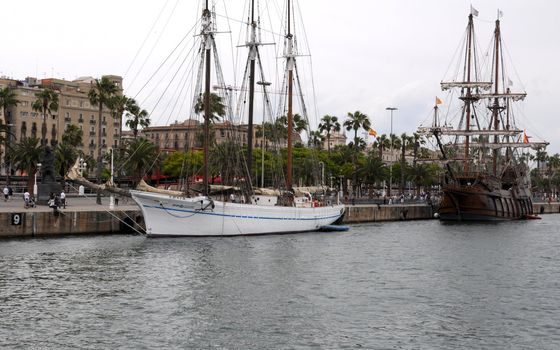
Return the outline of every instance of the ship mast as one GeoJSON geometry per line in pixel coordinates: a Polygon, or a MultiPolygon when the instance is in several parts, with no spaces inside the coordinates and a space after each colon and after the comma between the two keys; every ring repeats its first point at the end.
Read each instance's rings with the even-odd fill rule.
{"type": "MultiPolygon", "coordinates": [[[[492,109],[492,116],[494,123],[494,130],[499,131],[499,112],[500,108],[498,95],[499,97],[499,65],[500,57],[499,59],[500,45],[500,23],[499,18],[496,22],[496,26],[494,34],[495,36],[495,51],[494,55],[495,59],[494,90],[495,97],[492,109]]],[[[499,151],[496,147],[493,151],[493,175],[496,176],[497,174],[497,160],[499,151]]],[[[494,143],[497,144],[499,143],[499,138],[497,134],[494,137],[494,143]]]]}
{"type": "Polygon", "coordinates": [[[291,33],[290,20],[291,22],[290,13],[291,2],[288,0],[287,3],[287,36],[286,34],[287,44],[286,61],[288,73],[288,102],[287,121],[288,125],[287,146],[287,165],[286,188],[288,191],[292,189],[292,176],[293,172],[292,167],[293,167],[292,160],[292,144],[293,122],[293,113],[292,109],[293,105],[293,70],[294,66],[293,43],[293,36],[291,33]]]}
{"type": "Polygon", "coordinates": [[[203,151],[204,155],[203,176],[203,195],[208,197],[209,191],[209,128],[211,116],[210,107],[210,90],[211,68],[211,51],[213,38],[211,30],[211,15],[208,6],[208,0],[205,0],[205,8],[202,15],[202,25],[203,27],[202,32],[205,44],[204,48],[205,52],[205,66],[206,64],[205,79],[204,106],[204,132],[203,151]]]}
{"type": "Polygon", "coordinates": [[[247,141],[248,145],[247,150],[247,165],[249,177],[249,183],[253,182],[252,181],[253,145],[253,123],[254,107],[255,73],[255,62],[257,54],[256,31],[256,23],[254,19],[254,0],[251,1],[250,43],[248,44],[249,48],[250,71],[249,80],[249,103],[248,120],[247,141]]]}
{"type": "MultiPolygon", "coordinates": [[[[471,64],[472,58],[473,36],[474,27],[473,24],[473,16],[472,12],[469,16],[468,30],[467,45],[467,75],[466,80],[467,84],[471,84],[471,64]]],[[[470,85],[467,85],[467,90],[466,95],[464,99],[466,103],[466,129],[467,133],[470,131],[471,104],[473,100],[472,93],[470,85]]],[[[470,139],[468,133],[465,141],[464,168],[465,173],[469,173],[469,147],[470,139]]]]}

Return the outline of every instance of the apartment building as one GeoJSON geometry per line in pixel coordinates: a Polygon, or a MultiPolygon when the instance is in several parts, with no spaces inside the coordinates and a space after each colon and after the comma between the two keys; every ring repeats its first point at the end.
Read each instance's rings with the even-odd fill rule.
{"type": "MultiPolygon", "coordinates": [[[[71,81],[53,78],[39,80],[35,78],[29,77],[24,80],[17,80],[5,78],[0,78],[0,89],[7,86],[13,89],[19,102],[16,106],[7,109],[7,119],[1,119],[10,121],[12,131],[14,135],[11,141],[16,143],[27,137],[42,138],[43,116],[40,111],[33,110],[32,105],[37,99],[36,94],[45,88],[50,87],[58,93],[59,107],[57,111],[52,111],[52,116],[46,116],[45,120],[46,134],[46,143],[53,146],[60,142],[65,129],[70,124],[77,125],[83,132],[83,144],[79,146],[80,151],[93,156],[97,155],[98,106],[93,106],[89,101],[88,94],[95,80],[91,77],[84,77],[71,81]]],[[[101,128],[102,140],[102,153],[106,152],[109,147],[115,147],[119,145],[119,138],[122,122],[122,116],[113,116],[109,110],[104,108],[102,114],[101,128]]],[[[110,80],[117,85],[122,94],[122,77],[113,75],[106,75],[110,80]]]]}

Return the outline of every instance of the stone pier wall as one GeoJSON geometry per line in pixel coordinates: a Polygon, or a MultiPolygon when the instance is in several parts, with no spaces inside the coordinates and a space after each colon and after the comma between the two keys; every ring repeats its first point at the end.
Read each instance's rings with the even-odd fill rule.
{"type": "Polygon", "coordinates": [[[388,221],[410,220],[431,219],[435,216],[432,207],[428,205],[357,205],[355,206],[347,206],[343,221],[345,223],[373,222],[388,221]]]}
{"type": "Polygon", "coordinates": [[[533,203],[533,212],[536,214],[547,214],[560,213],[560,203],[556,202],[551,202],[553,203],[533,203]]]}
{"type": "Polygon", "coordinates": [[[139,228],[135,223],[143,223],[142,216],[140,211],[133,210],[131,211],[116,211],[112,212],[104,211],[72,211],[60,212],[56,216],[52,211],[46,212],[29,212],[24,211],[16,213],[10,213],[4,212],[0,213],[0,222],[3,226],[0,230],[0,238],[7,237],[30,237],[56,235],[113,233],[135,232],[129,225],[137,229],[139,228]]]}

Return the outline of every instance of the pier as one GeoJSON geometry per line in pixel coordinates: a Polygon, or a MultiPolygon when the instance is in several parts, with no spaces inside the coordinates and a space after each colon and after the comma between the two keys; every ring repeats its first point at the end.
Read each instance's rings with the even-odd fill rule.
{"type": "MultiPolygon", "coordinates": [[[[60,208],[56,214],[48,206],[40,205],[34,208],[25,209],[20,195],[16,195],[10,201],[4,202],[0,201],[0,238],[23,237],[37,237],[92,234],[115,234],[144,232],[142,215],[138,206],[130,199],[122,201],[111,209],[109,205],[109,198],[104,196],[102,205],[95,204],[95,197],[67,197],[68,204],[66,209],[60,208]]],[[[434,208],[426,204],[418,204],[404,203],[391,205],[365,204],[347,205],[343,220],[344,224],[374,222],[421,220],[434,219],[434,208]]],[[[539,202],[533,204],[534,212],[538,214],[547,214],[560,213],[560,202],[539,202]]]]}

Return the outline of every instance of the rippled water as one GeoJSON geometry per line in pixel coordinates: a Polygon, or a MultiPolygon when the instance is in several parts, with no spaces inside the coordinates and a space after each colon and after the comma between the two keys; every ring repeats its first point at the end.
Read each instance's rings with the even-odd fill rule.
{"type": "Polygon", "coordinates": [[[199,348],[206,349],[416,349],[514,348],[559,349],[560,342],[560,215],[544,215],[543,220],[489,225],[443,225],[435,221],[403,222],[355,225],[349,232],[222,238],[148,239],[138,236],[75,237],[0,241],[0,347],[26,349],[110,349],[199,348]]]}

